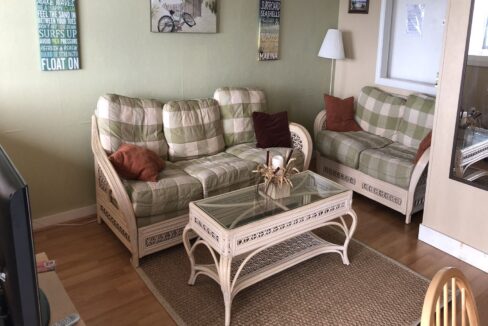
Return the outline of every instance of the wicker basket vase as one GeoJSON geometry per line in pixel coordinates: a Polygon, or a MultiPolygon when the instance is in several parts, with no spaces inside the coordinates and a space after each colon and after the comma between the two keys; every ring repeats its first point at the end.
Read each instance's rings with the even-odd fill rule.
{"type": "Polygon", "coordinates": [[[282,198],[289,197],[291,192],[291,188],[290,184],[286,183],[281,184],[281,185],[273,183],[270,183],[268,188],[267,191],[267,195],[273,199],[278,199],[282,198]]]}

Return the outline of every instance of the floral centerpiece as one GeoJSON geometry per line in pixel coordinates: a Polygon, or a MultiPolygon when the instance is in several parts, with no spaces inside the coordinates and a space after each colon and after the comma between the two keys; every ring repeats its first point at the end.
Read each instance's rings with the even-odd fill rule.
{"type": "Polygon", "coordinates": [[[286,159],[279,155],[273,156],[271,159],[269,150],[267,152],[265,164],[261,164],[252,172],[259,173],[264,179],[264,192],[269,196],[274,199],[284,198],[289,196],[293,185],[289,177],[294,174],[300,171],[293,166],[296,158],[292,158],[293,149],[286,154],[286,159]]]}

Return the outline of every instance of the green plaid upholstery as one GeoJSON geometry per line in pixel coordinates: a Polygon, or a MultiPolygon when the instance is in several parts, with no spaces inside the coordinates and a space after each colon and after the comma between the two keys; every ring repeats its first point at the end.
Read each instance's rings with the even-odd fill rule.
{"type": "MultiPolygon", "coordinates": [[[[256,148],[256,144],[252,143],[246,143],[233,146],[226,149],[226,153],[234,155],[242,159],[249,160],[255,162],[259,164],[264,164],[266,160],[266,153],[268,149],[270,152],[270,157],[277,155],[281,155],[282,157],[286,157],[286,155],[290,149],[282,147],[267,148],[269,149],[256,148]]],[[[292,154],[292,158],[295,158],[294,167],[301,171],[303,170],[304,162],[304,154],[299,150],[294,150],[292,154]]]]}
{"type": "Polygon", "coordinates": [[[148,182],[133,180],[123,180],[124,184],[132,203],[136,217],[147,217],[179,210],[183,210],[188,209],[189,202],[203,198],[202,186],[198,180],[190,176],[171,162],[166,162],[166,168],[160,172],[158,182],[148,182]]]}
{"type": "Polygon", "coordinates": [[[169,147],[169,157],[171,161],[196,158],[208,155],[212,155],[223,151],[225,147],[224,143],[222,125],[218,103],[212,99],[199,99],[197,100],[171,101],[164,105],[163,110],[164,133],[169,147]]]}
{"type": "Polygon", "coordinates": [[[252,172],[258,165],[254,162],[241,159],[233,155],[226,153],[218,153],[220,154],[186,161],[180,161],[175,163],[187,173],[199,180],[203,187],[204,197],[212,196],[218,194],[237,189],[257,183],[258,178],[257,174],[252,172]]]}
{"type": "Polygon", "coordinates": [[[405,104],[405,100],[382,91],[376,88],[367,86],[362,89],[359,96],[355,115],[355,119],[362,129],[379,136],[391,139],[396,132],[399,125],[405,104]]]}
{"type": "Polygon", "coordinates": [[[388,145],[393,141],[364,131],[350,132],[339,132],[324,130],[318,133],[316,141],[317,148],[320,153],[326,157],[355,169],[357,169],[359,162],[359,156],[364,150],[374,148],[380,148],[388,145]]]}
{"type": "Polygon", "coordinates": [[[411,175],[415,166],[413,162],[417,150],[414,148],[408,147],[398,143],[394,143],[392,144],[380,149],[369,149],[362,152],[360,156],[359,170],[370,176],[397,186],[408,189],[410,183],[411,175]]]}
{"type": "Polygon", "coordinates": [[[166,159],[168,148],[163,132],[162,104],[153,100],[131,98],[113,94],[107,94],[99,98],[95,114],[97,118],[98,128],[101,144],[105,151],[112,153],[116,151],[122,143],[134,144],[152,150],[160,156],[166,159]]]}
{"type": "Polygon", "coordinates": [[[393,140],[399,142],[404,145],[409,147],[418,148],[420,143],[431,130],[433,126],[435,103],[435,99],[434,98],[422,95],[410,95],[407,99],[403,116],[400,123],[397,134],[393,138],[393,140]]]}
{"type": "Polygon", "coordinates": [[[214,98],[219,102],[221,115],[223,120],[224,136],[226,147],[243,143],[247,143],[255,141],[254,126],[253,128],[252,113],[255,111],[266,111],[266,98],[264,92],[258,89],[246,88],[231,88],[227,87],[217,89],[214,94],[214,98]]]}

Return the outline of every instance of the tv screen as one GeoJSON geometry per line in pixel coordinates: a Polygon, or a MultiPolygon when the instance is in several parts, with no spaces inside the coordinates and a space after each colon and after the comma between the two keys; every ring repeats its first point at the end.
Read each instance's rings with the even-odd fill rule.
{"type": "Polygon", "coordinates": [[[19,173],[1,146],[0,147],[0,276],[0,325],[25,325],[42,325],[39,301],[39,294],[33,243],[28,187],[19,173]]]}

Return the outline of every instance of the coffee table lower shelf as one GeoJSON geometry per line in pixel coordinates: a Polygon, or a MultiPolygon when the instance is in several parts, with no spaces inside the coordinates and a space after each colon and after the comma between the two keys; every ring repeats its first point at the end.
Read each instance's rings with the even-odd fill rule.
{"type": "MultiPolygon", "coordinates": [[[[344,264],[349,264],[347,256],[347,247],[329,242],[321,238],[310,231],[263,249],[232,258],[232,257],[221,256],[220,259],[212,253],[215,264],[193,264],[190,279],[188,283],[193,286],[198,275],[205,275],[213,279],[221,286],[223,291],[226,289],[229,295],[228,299],[231,303],[236,294],[248,287],[304,261],[325,253],[339,253],[344,264]],[[225,273],[227,264],[230,264],[230,275],[225,273]]],[[[190,252],[193,253],[195,248],[200,245],[207,246],[202,238],[198,238],[191,247],[190,252]]],[[[230,303],[227,308],[230,310],[230,303]]]]}

